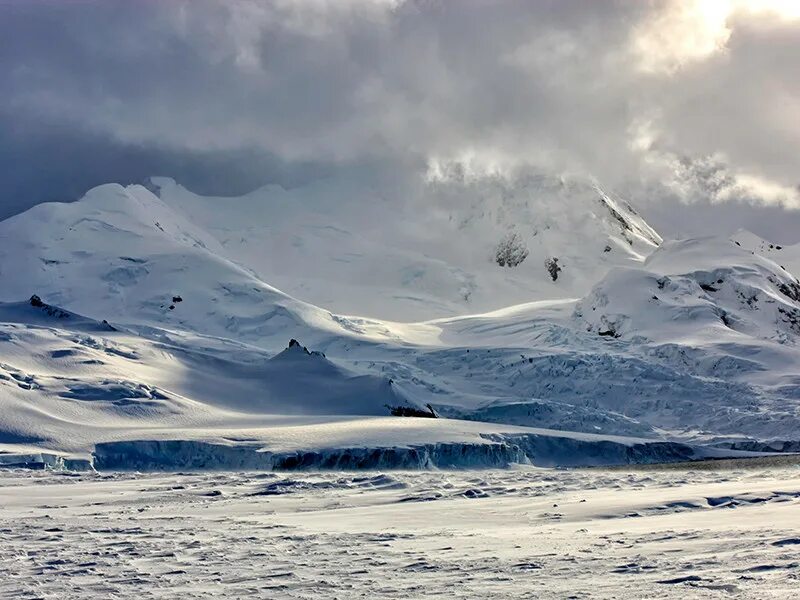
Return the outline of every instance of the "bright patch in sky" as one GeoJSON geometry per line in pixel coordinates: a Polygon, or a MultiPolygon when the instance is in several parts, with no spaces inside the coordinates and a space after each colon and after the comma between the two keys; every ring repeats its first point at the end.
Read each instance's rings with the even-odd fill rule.
{"type": "Polygon", "coordinates": [[[696,0],[667,4],[661,12],[655,14],[634,31],[633,44],[634,50],[638,55],[640,68],[646,72],[671,74],[687,64],[707,58],[725,48],[733,32],[731,21],[738,16],[769,16],[783,20],[792,20],[800,18],[800,3],[795,0],[696,0]]]}

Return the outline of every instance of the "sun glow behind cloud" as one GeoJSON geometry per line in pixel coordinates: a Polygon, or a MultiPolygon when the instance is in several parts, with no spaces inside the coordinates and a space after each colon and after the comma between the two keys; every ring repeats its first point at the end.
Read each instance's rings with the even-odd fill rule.
{"type": "Polygon", "coordinates": [[[733,32],[733,23],[737,17],[765,17],[788,21],[800,19],[800,0],[688,0],[669,3],[633,31],[632,47],[639,60],[639,66],[642,71],[655,74],[672,74],[686,65],[706,59],[719,52],[724,50],[733,32]]]}

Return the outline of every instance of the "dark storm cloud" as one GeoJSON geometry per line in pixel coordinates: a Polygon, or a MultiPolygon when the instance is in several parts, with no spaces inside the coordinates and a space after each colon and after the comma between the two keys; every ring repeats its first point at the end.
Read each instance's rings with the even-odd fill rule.
{"type": "Polygon", "coordinates": [[[359,2],[187,3],[66,3],[45,8],[33,4],[14,10],[1,32],[9,47],[0,66],[9,75],[0,85],[6,107],[50,118],[66,118],[90,130],[106,131],[126,141],[161,142],[186,149],[228,148],[254,144],[288,159],[313,157],[342,162],[380,153],[388,155],[447,153],[478,143],[508,153],[530,148],[529,136],[541,137],[540,147],[561,137],[575,137],[570,114],[587,113],[582,121],[612,120],[624,129],[625,115],[616,101],[588,94],[600,85],[587,41],[625,32],[618,15],[597,9],[597,2],[576,3],[569,12],[557,1],[531,12],[526,3],[461,2],[457,3],[410,2],[391,9],[384,3],[365,0],[359,2]]]}
{"type": "Polygon", "coordinates": [[[0,177],[0,220],[13,215],[41,202],[77,200],[90,188],[103,182],[142,183],[154,175],[168,176],[182,182],[190,182],[192,189],[202,194],[223,196],[244,194],[266,183],[275,183],[289,188],[331,175],[331,166],[303,161],[288,162],[257,149],[206,151],[185,150],[151,144],[125,143],[106,135],[71,126],[66,123],[26,121],[17,116],[0,115],[0,163],[2,170],[0,177]]]}
{"type": "Polygon", "coordinates": [[[413,173],[432,165],[461,162],[477,172],[531,168],[582,173],[628,189],[639,204],[679,206],[690,221],[692,203],[705,201],[716,210],[730,203],[795,206],[800,132],[797,127],[797,57],[800,52],[800,20],[748,8],[745,0],[729,0],[726,14],[704,12],[702,0],[673,2],[596,1],[373,0],[102,2],[0,2],[0,152],[13,168],[0,178],[4,214],[45,198],[69,196],[104,180],[136,181],[151,173],[169,174],[201,191],[235,193],[270,181],[292,185],[338,172],[367,173],[392,168],[413,173]]]}

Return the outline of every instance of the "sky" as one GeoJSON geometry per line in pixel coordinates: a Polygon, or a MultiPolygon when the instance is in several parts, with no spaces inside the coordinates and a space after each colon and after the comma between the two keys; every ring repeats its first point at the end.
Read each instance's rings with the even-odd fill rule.
{"type": "Polygon", "coordinates": [[[795,0],[401,0],[169,0],[0,0],[0,219],[42,201],[75,199],[92,186],[107,182],[138,183],[150,175],[168,175],[201,194],[238,195],[269,182],[294,187],[342,176],[380,186],[381,177],[410,181],[456,170],[470,178],[501,177],[513,182],[521,173],[542,172],[592,178],[626,196],[666,237],[726,233],[745,227],[782,244],[800,240],[800,3],[795,0]]]}

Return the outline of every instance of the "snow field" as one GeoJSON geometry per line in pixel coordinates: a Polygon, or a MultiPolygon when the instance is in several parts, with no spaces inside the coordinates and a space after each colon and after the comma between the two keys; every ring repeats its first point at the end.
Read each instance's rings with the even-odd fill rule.
{"type": "Polygon", "coordinates": [[[800,481],[796,468],[783,469],[631,471],[521,469],[497,471],[265,474],[242,473],[116,474],[62,474],[26,471],[0,472],[0,570],[0,596],[74,599],[99,597],[190,598],[260,596],[274,598],[487,598],[622,598],[787,598],[793,596],[800,573],[800,481]]]}

